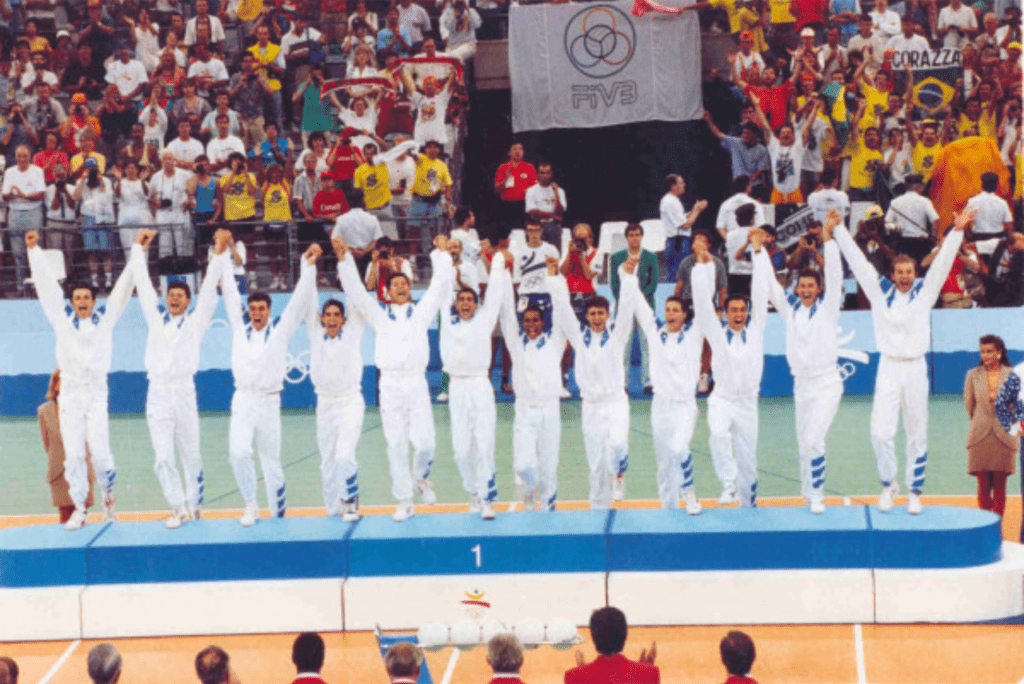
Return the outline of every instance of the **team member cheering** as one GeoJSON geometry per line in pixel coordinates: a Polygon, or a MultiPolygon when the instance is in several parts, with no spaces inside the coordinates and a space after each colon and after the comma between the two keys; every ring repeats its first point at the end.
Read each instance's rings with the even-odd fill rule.
{"type": "MultiPolygon", "coordinates": [[[[711,257],[705,245],[698,242],[694,245],[697,264],[691,275],[695,318],[712,349],[712,367],[716,383],[708,401],[709,444],[716,474],[724,486],[719,502],[724,505],[736,501],[738,492],[741,507],[756,507],[757,487],[756,453],[758,430],[758,397],[763,368],[763,339],[767,315],[768,293],[767,279],[774,277],[770,266],[766,267],[763,259],[755,258],[750,311],[743,296],[730,295],[726,302],[726,324],[722,324],[715,312],[712,301],[715,272],[711,257]]],[[[754,252],[760,251],[766,235],[759,228],[749,231],[754,252]]]]}
{"type": "MultiPolygon", "coordinates": [[[[450,295],[453,265],[447,250],[447,236],[440,235],[434,238],[435,249],[431,254],[433,276],[426,292],[419,302],[412,302],[409,278],[400,273],[393,273],[386,283],[391,302],[379,305],[369,295],[350,258],[339,262],[339,278],[351,305],[367,312],[367,322],[375,331],[375,363],[380,372],[380,411],[392,480],[392,494],[399,502],[393,517],[399,523],[416,513],[412,502],[414,484],[424,503],[431,504],[437,500],[428,479],[435,452],[435,432],[429,392],[425,374],[429,357],[428,330],[442,303],[450,295]],[[410,470],[408,450],[410,442],[414,451],[414,470],[410,470]]],[[[341,237],[331,241],[336,251],[344,253],[349,250],[341,237]]]]}
{"type": "MultiPolygon", "coordinates": [[[[212,261],[199,291],[196,309],[190,311],[191,291],[185,282],[175,281],[168,284],[165,304],[160,304],[150,279],[147,262],[147,250],[157,234],[154,230],[142,230],[137,234],[130,261],[142,311],[149,330],[145,354],[145,364],[149,381],[146,408],[146,417],[156,458],[154,469],[172,513],[165,525],[170,529],[179,528],[184,521],[199,518],[203,498],[204,480],[199,437],[199,420],[194,377],[198,369],[200,347],[217,303],[217,287],[222,277],[219,260],[212,261]],[[185,477],[184,490],[175,463],[174,454],[177,445],[185,477]]],[[[225,252],[231,239],[229,231],[216,231],[214,254],[225,252]]]]}
{"type": "MultiPolygon", "coordinates": [[[[543,510],[553,510],[557,496],[557,471],[561,429],[560,398],[562,387],[560,379],[561,357],[567,341],[560,320],[549,331],[544,331],[544,314],[536,303],[528,303],[522,314],[522,324],[518,322],[510,283],[506,288],[500,316],[502,333],[513,360],[512,374],[515,388],[515,415],[513,427],[513,463],[515,472],[524,487],[523,506],[525,511],[535,510],[538,497],[543,510]]],[[[547,257],[546,262],[549,283],[557,279],[559,264],[557,257],[547,257]]],[[[490,288],[495,286],[495,278],[508,278],[507,269],[491,274],[490,288]]],[[[563,316],[561,310],[553,313],[556,318],[563,316]]]]}
{"type": "MultiPolygon", "coordinates": [[[[589,500],[592,509],[606,509],[611,507],[613,481],[625,471],[627,462],[630,410],[622,373],[608,372],[620,364],[632,332],[633,301],[630,297],[618,304],[614,323],[609,323],[609,302],[602,296],[589,297],[584,304],[586,325],[579,323],[572,309],[564,277],[548,278],[553,307],[559,312],[559,323],[575,352],[575,375],[582,397],[582,428],[588,464],[590,489],[589,500]]],[[[640,257],[632,256],[627,259],[634,269],[640,257]]]]}
{"type": "MultiPolygon", "coordinates": [[[[315,290],[306,305],[306,328],[310,343],[310,375],[317,397],[317,438],[321,459],[323,496],[328,515],[341,515],[346,522],[354,522],[359,519],[358,500],[358,468],[356,460],[356,448],[362,431],[365,409],[361,386],[363,367],[361,346],[365,327],[365,313],[356,306],[350,306],[347,317],[344,305],[336,299],[327,299],[320,311],[315,290]]],[[[340,265],[346,258],[354,265],[351,255],[338,244],[332,242],[340,265]]]]}
{"type": "Polygon", "coordinates": [[[482,519],[494,519],[493,503],[497,497],[495,474],[495,446],[496,412],[493,389],[489,377],[491,338],[501,307],[508,279],[497,275],[505,270],[507,252],[497,252],[492,259],[490,285],[484,304],[480,308],[476,291],[464,285],[454,296],[454,307],[450,298],[441,313],[440,351],[445,371],[450,376],[449,403],[453,454],[467,493],[471,495],[470,512],[480,512],[482,519]]]}
{"type": "Polygon", "coordinates": [[[883,490],[878,502],[879,511],[889,511],[900,486],[895,481],[897,467],[894,439],[899,415],[902,409],[906,441],[906,483],[908,487],[908,513],[919,514],[922,509],[920,496],[924,483],[927,460],[928,378],[925,354],[929,348],[931,311],[962,243],[964,228],[973,220],[974,211],[954,215],[953,232],[947,237],[923,280],[917,278],[917,263],[910,257],[900,254],[893,262],[892,281],[879,275],[842,225],[834,227],[834,237],[866,297],[870,301],[877,348],[881,354],[876,379],[874,400],[870,423],[870,433],[883,490]]]}
{"type": "Polygon", "coordinates": [[[61,287],[48,265],[42,249],[38,247],[39,237],[37,230],[25,234],[30,269],[43,311],[54,330],[56,338],[56,361],[61,373],[62,386],[59,419],[65,450],[65,474],[75,509],[65,526],[68,530],[79,530],[86,522],[86,501],[90,488],[86,458],[87,446],[103,492],[104,521],[115,521],[113,486],[116,474],[114,457],[109,447],[108,396],[107,378],[111,364],[113,329],[128,303],[133,285],[131,269],[127,267],[118,279],[104,305],[96,308],[95,288],[82,284],[73,287],[70,306],[66,305],[61,287]]]}
{"type": "Polygon", "coordinates": [[[286,370],[286,358],[289,341],[302,321],[315,286],[316,274],[315,263],[322,250],[315,243],[302,255],[300,280],[282,315],[271,321],[271,301],[269,295],[259,292],[250,294],[247,299],[248,311],[243,310],[237,284],[231,275],[233,267],[228,249],[218,256],[223,270],[222,285],[225,307],[232,332],[232,367],[235,389],[232,399],[229,435],[229,459],[246,508],[240,520],[243,527],[253,526],[258,517],[256,468],[253,459],[253,439],[256,439],[271,516],[284,517],[286,509],[286,495],[284,475],[281,463],[281,434],[280,395],[286,370]]]}
{"type": "Polygon", "coordinates": [[[689,449],[698,414],[694,392],[699,376],[704,337],[691,320],[687,321],[686,306],[681,298],[670,295],[665,304],[665,323],[657,322],[651,307],[640,290],[635,265],[626,260],[620,300],[633,297],[636,321],[648,341],[654,393],[651,408],[651,421],[657,468],[657,482],[662,508],[678,508],[680,488],[688,514],[697,515],[703,511],[694,491],[692,459],[689,449]]]}
{"type": "MultiPolygon", "coordinates": [[[[837,210],[831,210],[826,217],[822,231],[824,246],[824,292],[820,272],[809,269],[800,271],[794,295],[787,295],[775,278],[768,278],[769,298],[773,306],[782,316],[786,326],[786,355],[794,381],[794,397],[802,495],[813,513],[820,514],[825,512],[823,488],[824,482],[826,437],[839,406],[843,392],[843,382],[838,370],[838,344],[836,335],[843,292],[842,264],[839,249],[832,237],[833,230],[843,219],[837,210]]],[[[766,251],[762,249],[755,257],[765,269],[773,270],[766,251]]]]}

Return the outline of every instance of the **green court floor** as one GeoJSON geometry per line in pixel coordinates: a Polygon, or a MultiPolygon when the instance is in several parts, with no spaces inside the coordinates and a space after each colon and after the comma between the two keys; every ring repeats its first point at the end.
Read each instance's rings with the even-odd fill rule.
{"type": "MultiPolygon", "coordinates": [[[[0,425],[0,471],[0,515],[51,512],[50,495],[45,479],[46,463],[35,418],[5,418],[0,425]]],[[[853,497],[877,494],[880,489],[868,435],[871,397],[845,397],[829,436],[826,493],[853,497]]],[[[930,399],[929,454],[926,494],[966,494],[974,492],[974,479],[967,475],[964,443],[968,423],[960,395],[937,395],[930,399]]],[[[117,489],[119,511],[159,510],[167,507],[152,469],[153,454],[143,414],[111,416],[111,444],[118,466],[117,489]]],[[[760,400],[759,489],[760,496],[795,496],[800,492],[792,399],[768,398],[760,400]]],[[[287,481],[289,506],[321,506],[319,456],[315,439],[315,416],[312,410],[295,410],[283,413],[283,460],[287,481]]],[[[206,508],[240,508],[242,504],[227,458],[229,414],[219,412],[201,414],[201,434],[206,484],[206,508]]],[[[368,407],[358,451],[362,505],[392,503],[384,441],[377,407],[368,407]]],[[[649,400],[631,401],[632,414],[627,499],[656,499],[655,466],[650,431],[649,400]]],[[[561,403],[563,425],[559,471],[559,499],[586,500],[588,491],[586,464],[580,428],[580,402],[561,403]]],[[[467,500],[451,455],[448,408],[442,404],[433,406],[437,436],[437,453],[432,478],[440,502],[463,502],[467,500]]],[[[513,404],[498,404],[497,469],[499,500],[515,498],[511,448],[513,404]]],[[[692,444],[698,497],[717,497],[719,491],[707,447],[706,403],[699,401],[700,415],[692,444]]],[[[902,483],[903,443],[901,434],[897,439],[902,483]]],[[[1019,478],[1013,477],[1007,493],[1019,493],[1019,478]]],[[[266,505],[261,484],[260,503],[266,505]]]]}

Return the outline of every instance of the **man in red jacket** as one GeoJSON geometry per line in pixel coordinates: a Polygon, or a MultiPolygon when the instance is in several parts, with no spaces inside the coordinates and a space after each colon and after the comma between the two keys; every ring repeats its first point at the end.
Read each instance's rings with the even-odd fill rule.
{"type": "Polygon", "coordinates": [[[720,643],[720,654],[729,676],[724,684],[757,684],[756,680],[748,676],[756,656],[756,650],[752,639],[743,632],[734,630],[727,633],[720,643]]]}
{"type": "Polygon", "coordinates": [[[626,619],[622,611],[613,607],[605,607],[594,611],[591,616],[589,625],[592,639],[599,656],[592,662],[586,664],[581,650],[576,652],[577,667],[567,671],[564,676],[564,684],[660,684],[660,670],[654,663],[656,652],[656,644],[652,643],[650,650],[643,650],[637,662],[627,659],[621,652],[625,644],[628,630],[626,619]]]}

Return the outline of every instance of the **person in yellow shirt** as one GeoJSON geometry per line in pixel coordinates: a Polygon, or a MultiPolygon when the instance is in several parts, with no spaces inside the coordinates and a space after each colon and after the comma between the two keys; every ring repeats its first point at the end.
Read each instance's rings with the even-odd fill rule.
{"type": "Polygon", "coordinates": [[[919,137],[909,116],[906,123],[908,138],[911,148],[911,158],[915,174],[921,175],[924,183],[928,182],[934,169],[936,159],[943,146],[949,142],[949,130],[952,118],[950,109],[947,104],[943,109],[946,116],[940,135],[939,124],[933,120],[926,120],[921,124],[919,137]]]}
{"type": "Polygon", "coordinates": [[[861,129],[864,129],[877,126],[882,113],[888,110],[891,87],[890,73],[880,69],[875,75],[873,83],[864,72],[868,63],[865,59],[857,69],[853,80],[857,85],[866,102],[865,112],[860,124],[861,129]]]}
{"type": "Polygon", "coordinates": [[[990,102],[986,105],[982,105],[982,99],[977,95],[967,100],[964,106],[964,110],[961,114],[957,125],[958,137],[963,138],[972,135],[997,139],[997,119],[995,106],[990,102]]]}
{"type": "Polygon", "coordinates": [[[268,25],[262,24],[255,28],[257,42],[248,48],[249,52],[253,54],[256,64],[256,72],[266,80],[272,93],[275,120],[279,125],[282,121],[282,84],[280,79],[285,75],[285,66],[284,57],[280,45],[269,42],[270,32],[268,25]]]}
{"type": "Polygon", "coordinates": [[[219,204],[214,221],[218,220],[222,214],[225,221],[240,221],[252,219],[255,215],[255,207],[258,188],[256,175],[247,171],[245,155],[235,152],[228,157],[228,164],[231,171],[222,177],[218,186],[218,194],[219,204]]]}
{"type": "Polygon", "coordinates": [[[99,170],[100,176],[105,175],[105,170],[106,160],[103,154],[96,152],[96,136],[90,132],[82,135],[81,144],[81,151],[73,156],[70,161],[70,172],[72,179],[77,180],[84,172],[83,165],[86,159],[93,158],[96,160],[99,170]]]}
{"type": "Polygon", "coordinates": [[[290,204],[290,186],[284,179],[284,169],[280,164],[272,163],[266,169],[266,180],[260,192],[263,204],[263,217],[267,239],[267,248],[273,280],[270,289],[284,290],[286,286],[287,264],[286,254],[287,228],[292,219],[290,204]]]}
{"type": "Polygon", "coordinates": [[[767,51],[769,47],[765,38],[764,31],[764,27],[768,22],[768,16],[767,9],[759,12],[760,8],[759,4],[754,3],[741,6],[737,13],[741,31],[741,38],[744,32],[749,32],[753,42],[753,50],[759,53],[767,51]]]}
{"type": "Polygon", "coordinates": [[[363,156],[366,161],[355,170],[353,180],[353,186],[363,192],[364,202],[366,211],[374,215],[379,219],[391,219],[390,203],[392,199],[387,165],[384,161],[374,164],[373,160],[378,151],[377,146],[371,142],[363,146],[363,156]]]}
{"type": "Polygon", "coordinates": [[[441,216],[445,204],[450,207],[452,203],[452,179],[445,162],[438,158],[441,151],[441,143],[435,140],[428,140],[423,147],[424,153],[415,157],[416,170],[411,190],[409,217],[427,219],[417,221],[409,220],[408,227],[419,232],[424,252],[429,251],[432,240],[432,229],[436,232],[438,228],[436,219],[441,216]]]}
{"type": "Polygon", "coordinates": [[[875,171],[883,163],[883,156],[881,150],[881,138],[877,128],[868,128],[864,129],[858,125],[860,120],[864,115],[864,107],[863,100],[851,125],[849,150],[850,154],[850,168],[849,197],[851,201],[876,201],[874,189],[874,179],[875,171]]]}

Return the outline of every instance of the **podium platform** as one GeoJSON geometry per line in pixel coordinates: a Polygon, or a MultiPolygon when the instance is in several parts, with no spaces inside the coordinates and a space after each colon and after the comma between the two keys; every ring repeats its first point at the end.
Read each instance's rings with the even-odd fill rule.
{"type": "Polygon", "coordinates": [[[468,514],[417,515],[401,524],[386,516],[368,516],[351,525],[336,517],[263,519],[247,530],[233,520],[192,521],[173,531],[158,522],[97,524],[71,533],[56,525],[0,529],[0,614],[27,615],[27,621],[0,629],[0,639],[82,638],[196,633],[196,614],[219,616],[205,631],[212,633],[292,631],[296,629],[348,630],[414,628],[427,620],[463,618],[466,597],[484,595],[498,619],[568,617],[584,625],[592,609],[607,602],[624,608],[633,624],[795,623],[936,621],[967,622],[1024,616],[1024,552],[1019,545],[1002,542],[999,517],[974,509],[928,506],[922,515],[910,517],[902,507],[885,514],[866,506],[845,506],[816,517],[804,508],[716,509],[691,517],[682,510],[633,510],[500,513],[493,522],[468,514]]]}

